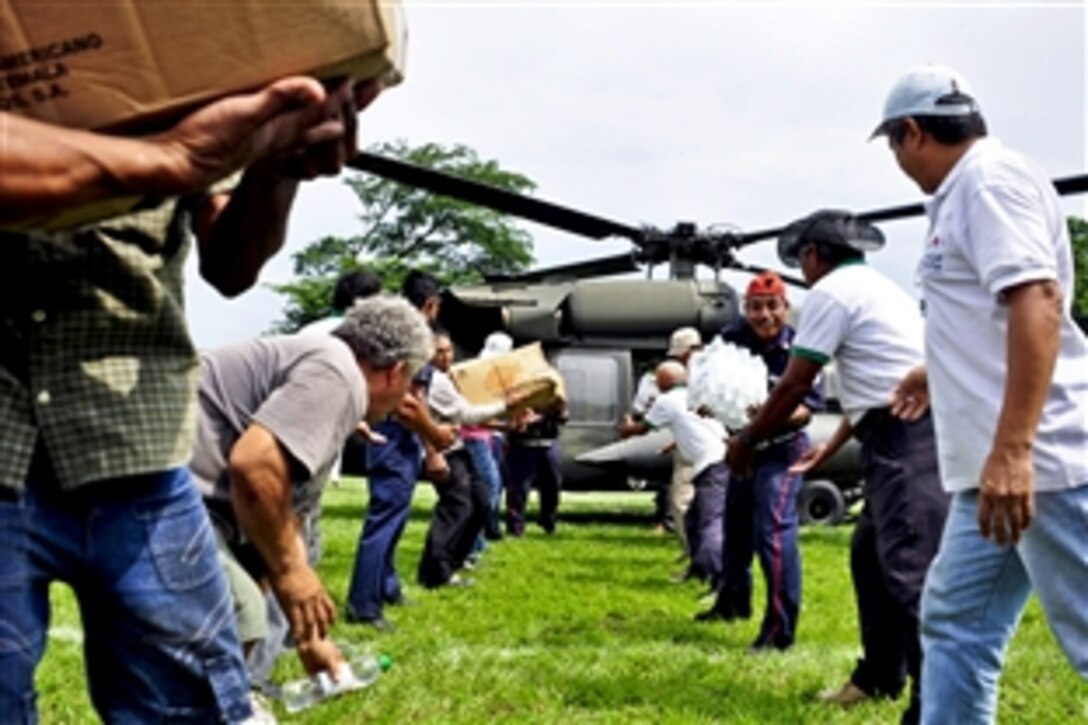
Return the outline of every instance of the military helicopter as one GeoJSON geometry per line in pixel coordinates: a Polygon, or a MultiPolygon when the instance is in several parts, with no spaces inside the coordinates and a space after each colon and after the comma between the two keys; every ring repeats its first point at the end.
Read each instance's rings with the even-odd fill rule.
{"type": "MultiPolygon", "coordinates": [[[[570,419],[559,438],[565,489],[621,489],[669,479],[672,460],[658,452],[671,439],[665,430],[619,442],[616,425],[631,403],[639,375],[663,357],[669,335],[680,326],[694,326],[707,341],[742,314],[740,298],[732,287],[717,278],[724,269],[758,273],[765,268],[741,262],[737,250],[779,236],[782,227],[749,232],[700,230],[694,223],[679,223],[669,230],[626,225],[566,207],[364,151],[346,165],[357,170],[469,202],[595,240],[620,236],[633,244],[630,252],[508,276],[486,276],[483,285],[450,289],[444,293],[439,321],[459,349],[473,356],[491,332],[503,329],[520,344],[539,340],[567,386],[570,419]],[[639,271],[645,267],[648,278],[595,279],[639,271]],[[697,265],[707,266],[716,273],[710,280],[694,276],[697,265]],[[652,279],[654,266],[668,264],[668,279],[652,279]]],[[[850,504],[860,496],[861,478],[857,444],[851,443],[806,478],[798,505],[804,522],[837,523],[843,519],[850,504]]],[[[829,411],[816,414],[807,431],[815,444],[828,439],[837,427],[841,414],[832,398],[829,411]]],[[[858,214],[872,223],[923,215],[925,209],[920,202],[858,214]]],[[[1088,192],[1088,174],[1055,181],[1061,194],[1088,192]]],[[[804,288],[804,281],[782,274],[785,282],[804,288]]]]}

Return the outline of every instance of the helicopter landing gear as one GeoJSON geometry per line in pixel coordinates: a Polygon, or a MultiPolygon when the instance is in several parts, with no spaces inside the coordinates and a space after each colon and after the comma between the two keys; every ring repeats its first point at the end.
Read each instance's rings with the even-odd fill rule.
{"type": "Polygon", "coordinates": [[[834,483],[824,480],[808,480],[803,483],[799,498],[799,513],[802,524],[833,525],[841,523],[846,518],[847,505],[844,495],[834,483]]]}

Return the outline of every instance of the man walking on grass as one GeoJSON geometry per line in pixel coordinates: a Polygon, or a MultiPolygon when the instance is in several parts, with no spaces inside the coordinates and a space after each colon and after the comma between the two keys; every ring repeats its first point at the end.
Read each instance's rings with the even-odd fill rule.
{"type": "Polygon", "coordinates": [[[942,482],[953,497],[940,548],[927,578],[922,603],[922,722],[991,723],[996,718],[997,686],[1006,650],[1030,593],[1036,592],[1055,635],[1075,670],[1088,679],[1088,535],[1088,342],[1072,320],[1073,265],[1066,221],[1053,185],[1037,165],[990,138],[979,105],[964,80],[950,68],[927,66],[910,69],[892,88],[874,136],[884,136],[902,171],[932,197],[926,206],[930,224],[918,269],[925,301],[925,364],[904,378],[893,412],[915,413],[929,394],[933,410],[942,482]]]}
{"type": "MultiPolygon", "coordinates": [[[[860,441],[865,505],[855,527],[851,544],[851,567],[864,653],[844,687],[821,696],[827,704],[847,706],[875,697],[898,697],[909,673],[912,683],[910,703],[902,722],[918,722],[921,651],[918,632],[918,607],[925,575],[937,548],[948,504],[939,480],[932,420],[927,412],[916,420],[904,421],[891,414],[890,403],[899,380],[922,360],[923,326],[917,303],[891,281],[865,264],[865,252],[883,247],[883,234],[845,212],[820,211],[790,225],[779,239],[779,254],[784,264],[800,267],[810,287],[786,372],[747,430],[754,440],[781,423],[804,396],[825,364],[836,360],[841,401],[845,414],[838,430],[827,443],[810,450],[789,471],[801,475],[831,457],[852,434],[860,441]]],[[[737,448],[730,457],[735,461],[743,451],[737,448]]]]}

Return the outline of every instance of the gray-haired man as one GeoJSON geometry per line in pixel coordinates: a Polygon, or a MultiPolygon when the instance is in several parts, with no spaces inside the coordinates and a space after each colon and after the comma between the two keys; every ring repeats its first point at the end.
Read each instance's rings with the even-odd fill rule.
{"type": "Polygon", "coordinates": [[[265,637],[264,602],[256,583],[267,584],[286,615],[302,662],[309,673],[335,669],[341,655],[325,636],[335,617],[335,607],[308,559],[298,522],[317,504],[329,472],[344,442],[362,420],[377,421],[393,411],[408,390],[412,376],[430,357],[434,340],[423,315],[401,298],[378,296],[357,302],[330,336],[296,335],[261,338],[203,354],[198,438],[190,467],[207,503],[228,564],[238,612],[240,638],[249,645],[265,637]]]}

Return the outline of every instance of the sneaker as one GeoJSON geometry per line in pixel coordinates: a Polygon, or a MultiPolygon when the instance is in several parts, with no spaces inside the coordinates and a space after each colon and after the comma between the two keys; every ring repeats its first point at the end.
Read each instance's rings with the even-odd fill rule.
{"type": "Polygon", "coordinates": [[[777,643],[769,641],[758,640],[750,645],[747,651],[750,654],[754,655],[777,652],[784,652],[792,647],[792,643],[777,643]]]}
{"type": "Polygon", "coordinates": [[[470,577],[462,577],[461,575],[454,573],[446,583],[448,586],[457,587],[470,587],[475,584],[475,580],[470,577]]]}
{"type": "Polygon", "coordinates": [[[846,708],[871,699],[871,696],[851,681],[848,680],[841,688],[829,690],[823,692],[819,694],[818,699],[820,702],[828,705],[835,705],[846,708]]]}
{"type": "Polygon", "coordinates": [[[381,615],[374,617],[365,617],[354,614],[349,608],[345,613],[345,621],[350,624],[354,624],[369,627],[380,632],[391,632],[395,630],[395,625],[381,615]]]}

